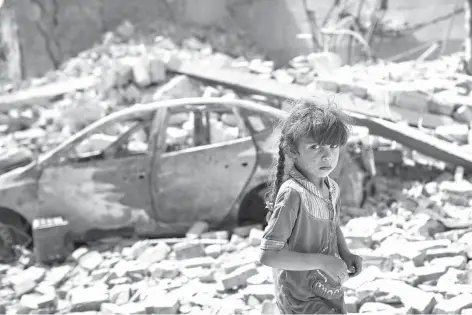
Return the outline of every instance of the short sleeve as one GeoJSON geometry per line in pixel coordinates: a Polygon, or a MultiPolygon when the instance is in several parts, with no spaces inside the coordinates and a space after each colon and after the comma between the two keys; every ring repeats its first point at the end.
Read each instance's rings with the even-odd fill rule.
{"type": "Polygon", "coordinates": [[[260,247],[263,250],[279,250],[283,249],[292,232],[294,226],[298,215],[300,204],[300,198],[298,194],[294,189],[287,188],[282,191],[279,191],[275,204],[274,210],[269,220],[264,232],[260,247]]]}

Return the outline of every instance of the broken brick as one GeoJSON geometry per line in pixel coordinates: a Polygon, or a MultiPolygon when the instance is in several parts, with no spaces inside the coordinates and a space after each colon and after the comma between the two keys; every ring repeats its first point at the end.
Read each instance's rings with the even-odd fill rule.
{"type": "Polygon", "coordinates": [[[205,254],[204,248],[202,244],[198,242],[180,242],[182,243],[175,244],[173,248],[176,258],[180,260],[194,258],[204,256],[205,254]]]}
{"type": "Polygon", "coordinates": [[[216,259],[217,258],[222,254],[223,250],[223,246],[219,244],[214,244],[212,245],[206,246],[204,251],[206,256],[209,256],[216,259]]]}
{"type": "Polygon", "coordinates": [[[249,238],[249,243],[253,246],[259,246],[261,242],[263,235],[264,232],[260,229],[256,229],[254,228],[250,230],[248,238],[249,238]]]}
{"type": "Polygon", "coordinates": [[[366,302],[360,307],[359,312],[360,313],[373,313],[392,312],[396,309],[394,307],[388,304],[377,302],[366,302]]]}
{"type": "Polygon", "coordinates": [[[213,266],[216,262],[214,258],[210,257],[195,257],[197,258],[192,258],[184,260],[181,262],[181,266],[185,268],[191,268],[200,267],[207,268],[213,266]]]}
{"type": "Polygon", "coordinates": [[[207,232],[209,228],[209,224],[207,222],[203,221],[197,221],[199,222],[195,222],[187,232],[186,235],[187,238],[192,239],[196,239],[200,237],[203,233],[207,232]]]}
{"type": "Polygon", "coordinates": [[[439,277],[446,273],[446,267],[442,265],[431,265],[429,266],[418,267],[413,270],[416,280],[416,284],[422,283],[439,279],[439,277]]]}
{"type": "Polygon", "coordinates": [[[106,288],[99,286],[94,287],[90,287],[86,288],[84,287],[80,287],[72,289],[69,293],[70,297],[70,306],[72,312],[98,311],[99,311],[103,303],[109,302],[109,297],[106,288]]]}
{"type": "Polygon", "coordinates": [[[78,260],[78,264],[83,268],[89,270],[94,270],[102,263],[103,259],[102,255],[99,252],[95,251],[90,251],[81,256],[78,260]]]}
{"type": "Polygon", "coordinates": [[[243,293],[246,298],[250,296],[252,296],[256,298],[261,302],[265,300],[270,300],[274,299],[274,289],[273,285],[269,284],[261,284],[259,285],[249,285],[245,288],[243,293]]]}
{"type": "MultiPolygon", "coordinates": [[[[120,314],[124,314],[135,315],[146,314],[148,310],[148,306],[142,302],[131,302],[133,303],[129,303],[119,306],[120,314]]],[[[158,314],[160,313],[155,313],[158,314]]],[[[176,313],[171,313],[174,314],[176,313]]]]}
{"type": "Polygon", "coordinates": [[[360,303],[360,299],[356,296],[346,296],[345,299],[345,305],[347,313],[358,313],[358,308],[360,303]]]}
{"type": "Polygon", "coordinates": [[[229,239],[229,235],[228,231],[215,231],[213,232],[207,232],[202,234],[200,238],[203,239],[210,239],[223,240],[227,240],[229,239]]]}
{"type": "Polygon", "coordinates": [[[240,237],[241,238],[245,238],[249,236],[252,229],[262,230],[262,225],[260,224],[253,224],[255,225],[250,225],[237,227],[233,229],[233,235],[236,235],[240,237]]]}
{"type": "Polygon", "coordinates": [[[239,287],[247,284],[247,279],[257,274],[257,270],[255,264],[248,264],[237,269],[231,273],[221,277],[218,282],[219,289],[224,291],[239,287]]]}
{"type": "Polygon", "coordinates": [[[461,270],[465,269],[467,265],[467,258],[462,255],[457,255],[459,256],[446,257],[436,258],[432,260],[431,260],[430,264],[433,265],[440,265],[445,267],[446,268],[455,268],[461,270]]]}
{"type": "Polygon", "coordinates": [[[157,262],[159,262],[167,258],[168,254],[170,253],[171,249],[167,244],[163,242],[159,242],[158,244],[154,246],[148,247],[141,251],[141,255],[140,253],[137,258],[140,262],[151,264],[157,262]]]}
{"type": "Polygon", "coordinates": [[[150,273],[152,277],[159,278],[173,278],[179,275],[180,271],[177,264],[173,261],[167,260],[165,260],[158,263],[151,265],[150,269],[150,273]]]}
{"type": "Polygon", "coordinates": [[[172,294],[167,294],[158,296],[151,295],[145,300],[146,305],[146,309],[148,314],[177,314],[180,306],[180,302],[176,296],[172,294]]]}
{"type": "Polygon", "coordinates": [[[455,246],[455,247],[451,246],[447,248],[441,248],[429,249],[425,251],[425,258],[428,262],[436,258],[448,257],[452,257],[460,255],[465,255],[464,251],[464,247],[455,246]]]}
{"type": "Polygon", "coordinates": [[[109,272],[109,270],[104,268],[101,269],[93,270],[91,274],[92,279],[95,280],[99,280],[105,277],[109,272]]]}
{"type": "Polygon", "coordinates": [[[119,285],[112,288],[111,289],[109,294],[110,298],[110,301],[115,304],[118,305],[122,305],[128,303],[131,297],[131,290],[129,285],[119,285]]]}
{"type": "Polygon", "coordinates": [[[77,249],[71,254],[71,257],[76,261],[78,261],[80,257],[81,257],[86,254],[89,250],[85,247],[81,247],[77,249]]]}
{"type": "Polygon", "coordinates": [[[261,314],[267,315],[271,315],[279,313],[278,312],[278,311],[276,303],[273,302],[268,300],[264,300],[261,307],[261,314]]]}
{"type": "Polygon", "coordinates": [[[459,314],[462,310],[467,308],[472,307],[472,294],[462,294],[457,296],[450,299],[444,300],[440,302],[435,306],[434,311],[435,314],[459,314]]]}
{"type": "Polygon", "coordinates": [[[104,314],[121,314],[122,312],[120,306],[112,303],[102,303],[100,308],[100,312],[104,314]]]}
{"type": "Polygon", "coordinates": [[[161,60],[157,58],[150,58],[149,63],[149,69],[151,82],[155,84],[163,82],[166,78],[166,68],[165,63],[161,60]]]}

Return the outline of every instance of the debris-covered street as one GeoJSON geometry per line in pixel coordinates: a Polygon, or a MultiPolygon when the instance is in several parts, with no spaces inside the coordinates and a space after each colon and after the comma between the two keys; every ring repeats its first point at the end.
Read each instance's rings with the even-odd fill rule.
{"type": "MultiPolygon", "coordinates": [[[[438,46],[426,46],[418,57],[372,58],[381,44],[369,41],[372,51],[355,45],[358,61],[346,60],[346,51],[337,47],[293,55],[291,39],[267,55],[266,28],[252,37],[244,35],[255,30],[241,13],[248,6],[257,13],[265,8],[251,2],[227,1],[228,10],[216,5],[204,15],[210,25],[222,11],[229,10],[232,19],[210,27],[192,15],[192,25],[175,21],[198,7],[184,5],[185,1],[164,1],[173,15],[156,17],[152,28],[144,30],[135,16],[146,17],[145,8],[129,7],[118,15],[107,0],[102,0],[100,9],[91,6],[88,11],[48,1],[43,6],[37,1],[4,1],[0,1],[0,122],[0,314],[65,314],[78,312],[92,314],[277,314],[272,269],[259,263],[259,248],[265,226],[267,185],[274,155],[277,151],[277,123],[298,100],[308,97],[334,100],[353,120],[352,130],[346,146],[340,150],[340,162],[330,175],[339,185],[342,195],[341,226],[350,250],[363,258],[363,272],[343,283],[347,313],[380,314],[472,314],[472,76],[466,70],[467,51],[458,50],[435,56],[438,46]],[[68,19],[89,18],[99,13],[101,24],[82,29],[93,34],[94,44],[72,44],[77,31],[64,28],[68,19]],[[15,50],[22,45],[23,65],[15,68],[15,50]],[[27,41],[40,31],[46,44],[27,41]]],[[[391,20],[367,25],[380,25],[378,37],[401,31],[391,20]]],[[[325,27],[323,35],[338,36],[336,32],[325,27]]],[[[293,31],[287,20],[287,34],[293,31]]],[[[447,10],[457,9],[448,3],[447,10]]]]}

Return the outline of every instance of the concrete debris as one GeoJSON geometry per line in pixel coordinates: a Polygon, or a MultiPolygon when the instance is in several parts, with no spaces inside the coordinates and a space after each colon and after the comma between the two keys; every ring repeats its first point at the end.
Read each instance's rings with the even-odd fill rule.
{"type": "MultiPolygon", "coordinates": [[[[100,240],[75,250],[62,266],[24,266],[19,263],[0,266],[2,276],[0,295],[5,313],[41,313],[88,312],[144,314],[159,313],[228,312],[241,314],[248,311],[275,314],[274,290],[271,269],[258,263],[257,254],[263,226],[253,225],[238,227],[231,231],[209,231],[206,223],[200,221],[190,228],[185,239],[132,240],[116,238],[100,240]]],[[[400,193],[387,185],[379,198],[371,198],[370,202],[376,202],[373,214],[361,217],[350,217],[343,230],[351,250],[364,257],[364,270],[360,275],[345,282],[346,306],[351,313],[439,313],[458,314],[472,308],[472,267],[467,252],[472,231],[468,228],[433,230],[426,234],[421,232],[422,222],[452,219],[443,210],[447,202],[438,195],[453,193],[468,193],[468,183],[462,183],[456,187],[453,183],[439,180],[437,189],[425,189],[424,185],[412,184],[400,193]],[[391,199],[390,204],[381,204],[384,199],[391,199]]],[[[472,217],[469,207],[448,205],[456,208],[472,217]]]]}

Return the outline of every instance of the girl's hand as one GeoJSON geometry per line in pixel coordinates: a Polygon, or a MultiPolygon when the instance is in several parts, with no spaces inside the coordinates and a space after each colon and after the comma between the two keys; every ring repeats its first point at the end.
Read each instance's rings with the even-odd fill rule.
{"type": "Polygon", "coordinates": [[[324,271],[329,274],[332,278],[340,283],[344,282],[349,278],[347,266],[343,260],[334,256],[327,256],[324,265],[323,271],[324,271]]]}
{"type": "Polygon", "coordinates": [[[343,255],[342,259],[343,259],[346,265],[349,272],[349,277],[354,277],[358,275],[362,270],[362,257],[359,256],[351,253],[350,253],[343,255]]]}

